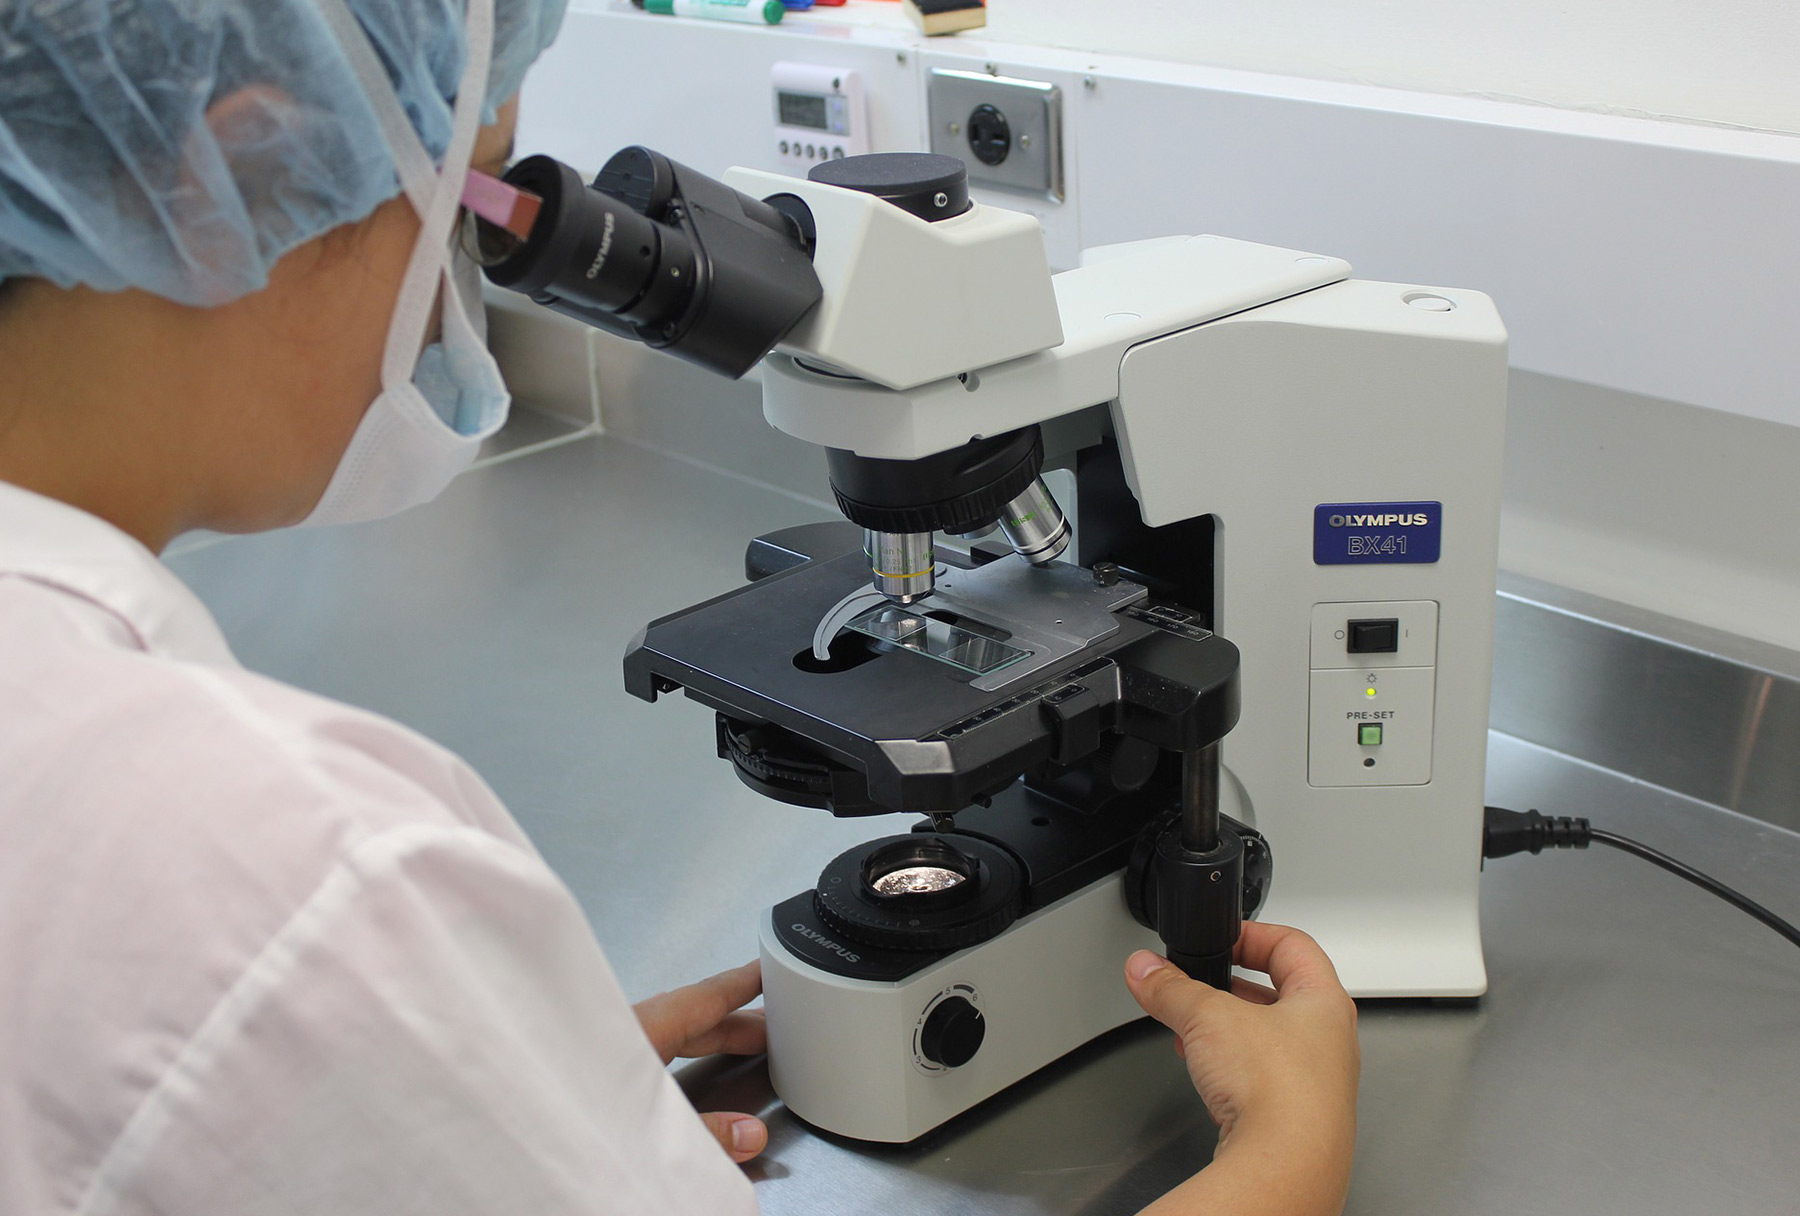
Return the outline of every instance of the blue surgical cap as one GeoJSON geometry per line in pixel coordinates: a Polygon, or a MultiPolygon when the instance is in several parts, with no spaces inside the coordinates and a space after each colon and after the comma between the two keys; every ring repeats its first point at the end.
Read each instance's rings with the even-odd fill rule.
{"type": "MultiPolygon", "coordinates": [[[[136,287],[188,305],[217,305],[265,286],[270,267],[287,251],[340,225],[362,219],[401,190],[392,157],[371,104],[315,0],[0,0],[0,281],[24,275],[109,291],[136,287]]],[[[465,56],[465,0],[347,0],[388,72],[402,106],[435,162],[449,144],[454,96],[465,56]]],[[[519,89],[525,70],[555,35],[567,0],[495,0],[494,44],[483,121],[519,89]]]]}

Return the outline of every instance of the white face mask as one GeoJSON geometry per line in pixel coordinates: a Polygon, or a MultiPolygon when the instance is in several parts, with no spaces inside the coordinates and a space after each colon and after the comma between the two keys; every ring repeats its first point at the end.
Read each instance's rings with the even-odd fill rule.
{"type": "Polygon", "coordinates": [[[475,458],[481,445],[506,419],[511,399],[486,344],[479,269],[458,247],[452,234],[479,121],[491,48],[493,0],[468,0],[467,55],[454,109],[452,135],[441,172],[435,172],[362,30],[341,0],[321,0],[321,10],[336,30],[386,133],[404,190],[421,217],[421,226],[389,329],[382,370],[383,391],[367,409],[324,494],[303,525],[337,524],[382,518],[434,499],[475,458]],[[437,300],[442,337],[420,351],[437,300]]]}

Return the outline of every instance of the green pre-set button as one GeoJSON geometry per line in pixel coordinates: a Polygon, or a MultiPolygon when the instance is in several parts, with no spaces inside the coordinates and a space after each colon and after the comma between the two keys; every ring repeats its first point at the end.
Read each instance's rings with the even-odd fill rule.
{"type": "Polygon", "coordinates": [[[1357,726],[1359,746],[1378,746],[1382,744],[1383,724],[1379,723],[1362,723],[1357,726]]]}

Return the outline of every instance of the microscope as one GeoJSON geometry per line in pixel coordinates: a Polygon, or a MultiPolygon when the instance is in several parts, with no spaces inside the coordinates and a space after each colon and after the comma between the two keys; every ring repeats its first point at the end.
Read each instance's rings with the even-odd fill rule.
{"type": "Polygon", "coordinates": [[[971,202],[960,161],[915,153],[852,157],[815,166],[807,180],[737,168],[717,182],[643,148],[615,155],[592,184],[545,156],[521,161],[505,180],[542,203],[528,235],[480,230],[488,278],[550,308],[734,377],[761,361],[766,418],[780,430],[824,448],[843,522],[787,530],[749,544],[746,587],[649,623],[624,658],[626,688],[647,701],[678,690],[716,711],[716,750],[755,791],[840,816],[907,814],[918,824],[837,856],[812,888],[776,903],[760,927],[773,1085],[793,1113],[824,1130],[865,1141],[909,1142],[1097,1036],[1140,1016],[1120,973],[1132,950],[1153,947],[1202,981],[1226,987],[1243,919],[1264,913],[1319,937],[1358,996],[1474,997],[1486,989],[1476,912],[1506,368],[1504,327],[1482,294],[1352,280],[1343,260],[1202,234],[1090,250],[1080,267],[1052,275],[1032,217],[971,202]]]}

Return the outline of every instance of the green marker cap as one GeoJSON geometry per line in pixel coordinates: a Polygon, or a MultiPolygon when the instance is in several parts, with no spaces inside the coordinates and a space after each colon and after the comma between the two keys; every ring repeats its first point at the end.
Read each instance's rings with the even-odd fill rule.
{"type": "MultiPolygon", "coordinates": [[[[760,6],[764,23],[777,24],[781,22],[787,10],[782,0],[763,0],[760,6]]],[[[678,15],[674,0],[642,0],[642,6],[646,12],[667,15],[678,15]]],[[[756,12],[756,0],[738,0],[738,4],[726,0],[699,0],[700,4],[719,3],[721,7],[740,8],[750,12],[756,12]]]]}

